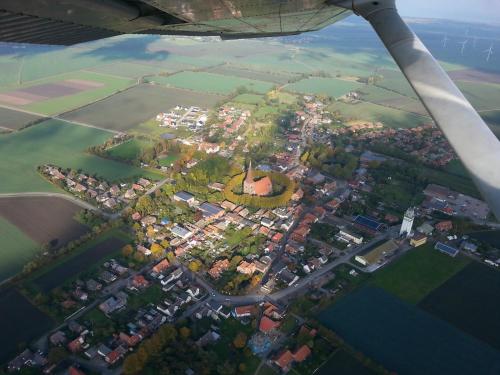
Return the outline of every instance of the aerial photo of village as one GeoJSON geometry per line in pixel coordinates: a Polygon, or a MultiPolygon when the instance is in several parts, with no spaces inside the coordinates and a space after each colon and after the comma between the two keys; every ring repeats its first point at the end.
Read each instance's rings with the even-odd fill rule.
{"type": "MultiPolygon", "coordinates": [[[[436,126],[369,26],[351,17],[320,32],[295,36],[227,42],[214,38],[137,35],[123,36],[67,47],[0,43],[0,374],[189,374],[296,375],[455,374],[500,375],[500,225],[441,131],[436,126]]],[[[500,54],[483,53],[500,35],[500,27],[435,21],[410,20],[411,24],[496,135],[500,137],[500,54]]]]}

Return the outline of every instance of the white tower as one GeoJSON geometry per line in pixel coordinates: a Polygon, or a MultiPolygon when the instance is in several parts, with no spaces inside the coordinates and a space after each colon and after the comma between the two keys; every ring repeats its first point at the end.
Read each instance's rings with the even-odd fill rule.
{"type": "Polygon", "coordinates": [[[401,226],[400,235],[402,237],[405,233],[407,238],[410,236],[412,229],[413,223],[415,216],[415,212],[413,207],[410,207],[406,212],[404,216],[403,222],[401,226]]]}

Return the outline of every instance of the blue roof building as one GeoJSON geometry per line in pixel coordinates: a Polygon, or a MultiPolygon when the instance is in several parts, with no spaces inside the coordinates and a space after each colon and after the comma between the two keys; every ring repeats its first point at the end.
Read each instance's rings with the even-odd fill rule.
{"type": "Polygon", "coordinates": [[[443,243],[439,242],[437,242],[434,248],[442,253],[443,253],[452,257],[455,257],[459,252],[459,250],[453,247],[443,243]]]}
{"type": "Polygon", "coordinates": [[[354,223],[362,227],[374,232],[379,231],[383,229],[384,225],[375,219],[360,215],[359,215],[354,219],[354,223]]]}
{"type": "Polygon", "coordinates": [[[187,202],[188,203],[194,201],[194,195],[184,191],[181,191],[174,194],[173,199],[177,201],[187,202]]]}

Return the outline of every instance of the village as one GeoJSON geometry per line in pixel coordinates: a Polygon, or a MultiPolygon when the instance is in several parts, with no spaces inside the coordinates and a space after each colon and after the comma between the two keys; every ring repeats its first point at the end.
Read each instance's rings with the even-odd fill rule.
{"type": "MultiPolygon", "coordinates": [[[[121,211],[124,222],[133,232],[133,242],[122,247],[121,255],[103,263],[91,277],[80,278],[67,287],[62,302],[74,311],[61,327],[49,334],[46,352],[61,348],[72,355],[72,374],[84,374],[83,368],[108,369],[140,374],[139,350],[158,338],[167,326],[193,341],[198,351],[208,350],[229,339],[223,336],[230,325],[239,332],[230,344],[237,349],[247,348],[262,362],[284,374],[297,367],[313,370],[334,345],[318,332],[322,329],[300,313],[307,313],[296,308],[294,298],[309,294],[319,301],[333,300],[352,282],[383,267],[412,249],[432,243],[436,250],[454,258],[460,250],[481,258],[478,242],[464,237],[454,223],[458,216],[485,221],[490,211],[484,202],[435,184],[425,184],[422,203],[396,210],[382,201],[364,211],[357,210],[377,185],[372,167],[392,160],[392,156],[369,151],[356,154],[357,146],[337,147],[334,136],[356,131],[338,127],[335,118],[316,97],[306,96],[302,110],[296,112],[282,132],[286,146],[253,166],[242,131],[251,116],[251,112],[229,107],[220,107],[213,129],[224,129],[228,142],[211,142],[199,134],[175,141],[198,152],[175,167],[165,167],[170,184],[150,195],[154,183],[142,177],[134,183],[111,184],[95,177],[45,164],[39,169],[43,175],[76,197],[111,212],[121,211]],[[315,160],[313,145],[322,142],[334,158],[347,160],[336,165],[346,176],[335,176],[333,166],[315,160]],[[215,157],[225,161],[227,168],[218,169],[210,166],[215,157]],[[244,154],[242,165],[232,166],[231,159],[244,154]],[[228,197],[247,196],[240,201],[228,197]],[[285,203],[275,204],[282,195],[285,203]]],[[[408,130],[360,129],[355,139],[363,144],[391,138],[407,153],[416,156],[425,163],[441,167],[456,158],[441,134],[429,125],[408,130]],[[416,136],[423,140],[421,147],[408,142],[416,136]]],[[[197,107],[185,108],[179,106],[156,117],[160,127],[203,129],[209,113],[197,107]]],[[[48,364],[43,354],[28,349],[9,363],[9,371],[17,370],[29,364],[42,368],[48,364]]],[[[487,258],[485,263],[498,267],[498,259],[487,258]]],[[[185,373],[196,373],[191,367],[185,373]]]]}

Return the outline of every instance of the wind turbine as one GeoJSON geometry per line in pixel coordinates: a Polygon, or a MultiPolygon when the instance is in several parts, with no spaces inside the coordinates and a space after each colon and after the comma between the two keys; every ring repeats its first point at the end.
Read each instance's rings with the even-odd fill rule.
{"type": "Polygon", "coordinates": [[[443,48],[446,48],[447,44],[447,43],[449,39],[445,33],[443,40],[442,39],[443,48]]]}
{"type": "Polygon", "coordinates": [[[490,49],[485,50],[484,53],[487,53],[486,61],[489,62],[490,59],[492,54],[493,54],[493,44],[491,44],[489,48],[490,49]]]}
{"type": "Polygon", "coordinates": [[[464,40],[466,41],[460,42],[458,43],[462,45],[461,50],[461,54],[463,57],[465,49],[468,42],[468,39],[464,40]]]}

